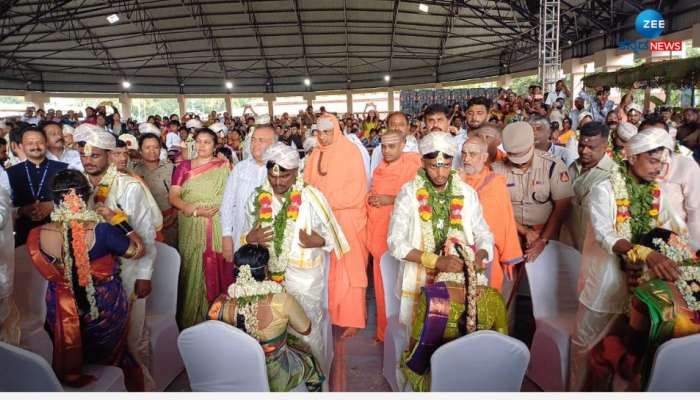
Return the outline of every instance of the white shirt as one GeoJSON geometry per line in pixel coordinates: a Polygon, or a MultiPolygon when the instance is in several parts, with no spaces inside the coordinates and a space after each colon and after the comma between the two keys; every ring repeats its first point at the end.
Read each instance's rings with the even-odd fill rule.
{"type": "Polygon", "coordinates": [[[234,242],[234,249],[240,248],[240,236],[242,232],[246,211],[246,205],[249,198],[254,191],[256,187],[262,185],[267,177],[267,170],[264,164],[260,165],[256,162],[254,158],[248,158],[236,164],[229,176],[226,185],[220,210],[221,216],[222,236],[231,236],[234,242]]]}
{"type": "Polygon", "coordinates": [[[558,98],[562,98],[566,99],[567,97],[566,92],[562,90],[558,92],[554,91],[550,91],[548,94],[546,101],[545,99],[545,104],[549,106],[553,104],[558,98]]]}
{"type": "Polygon", "coordinates": [[[454,141],[456,146],[456,150],[455,157],[453,157],[453,168],[458,169],[462,168],[462,156],[461,158],[462,147],[468,137],[467,132],[460,129],[459,133],[454,137],[454,141]]]}
{"type": "Polygon", "coordinates": [[[13,291],[14,272],[15,268],[13,225],[12,216],[12,206],[10,198],[10,192],[0,188],[0,337],[2,333],[9,334],[9,339],[13,338],[17,334],[10,334],[11,331],[19,332],[19,327],[14,324],[10,317],[14,308],[13,291]]]}
{"type": "Polygon", "coordinates": [[[174,147],[179,147],[182,140],[181,139],[178,133],[174,132],[169,132],[166,136],[166,147],[168,150],[174,147]]]}
{"type": "Polygon", "coordinates": [[[80,159],[80,153],[75,150],[66,148],[60,157],[55,155],[49,151],[46,152],[46,157],[51,160],[56,161],[63,162],[68,164],[68,168],[82,172],[85,170],[80,159]]]}
{"type": "Polygon", "coordinates": [[[0,168],[0,187],[1,187],[7,191],[7,193],[12,193],[11,187],[8,174],[4,168],[0,168]]]}
{"type": "Polygon", "coordinates": [[[547,152],[558,157],[562,159],[567,168],[578,158],[578,154],[573,153],[569,151],[566,147],[561,146],[552,144],[547,152]]]}

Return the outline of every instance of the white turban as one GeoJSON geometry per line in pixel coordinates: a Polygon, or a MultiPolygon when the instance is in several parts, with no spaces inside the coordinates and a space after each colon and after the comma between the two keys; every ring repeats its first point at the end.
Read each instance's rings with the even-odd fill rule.
{"type": "Polygon", "coordinates": [[[146,122],[144,123],[139,124],[138,129],[140,134],[144,134],[149,133],[157,135],[160,135],[161,133],[160,129],[153,124],[151,123],[146,122]]]}
{"type": "Polygon", "coordinates": [[[660,147],[664,147],[673,152],[673,141],[667,131],[663,129],[654,127],[650,127],[644,129],[632,137],[626,145],[626,155],[635,155],[647,152],[656,149],[660,147]]]}
{"type": "Polygon", "coordinates": [[[642,113],[642,108],[640,105],[633,103],[631,103],[625,107],[625,112],[629,113],[630,111],[634,110],[640,113],[642,113]]]}
{"type": "Polygon", "coordinates": [[[126,133],[128,134],[123,134],[119,136],[119,140],[123,141],[126,145],[129,150],[138,150],[138,141],[134,135],[130,134],[126,133]]]}
{"type": "Polygon", "coordinates": [[[592,114],[589,112],[585,111],[578,114],[578,123],[580,124],[585,117],[589,117],[592,121],[593,117],[592,114]]]}
{"type": "Polygon", "coordinates": [[[451,134],[444,132],[432,132],[423,138],[420,142],[419,147],[421,155],[429,154],[435,152],[440,152],[450,157],[454,157],[456,150],[456,144],[451,134]]]}
{"type": "Polygon", "coordinates": [[[218,135],[218,134],[222,134],[225,136],[228,132],[228,128],[223,123],[219,122],[214,122],[216,123],[211,124],[208,128],[218,135]]]}
{"type": "Polygon", "coordinates": [[[298,151],[289,146],[288,146],[281,142],[276,142],[268,147],[263,154],[263,161],[267,162],[271,161],[283,168],[288,170],[298,168],[300,164],[300,159],[298,151]]]}
{"type": "Polygon", "coordinates": [[[203,127],[203,123],[198,119],[193,119],[195,118],[188,120],[185,125],[187,129],[200,129],[203,127]]]}
{"type": "Polygon", "coordinates": [[[628,122],[622,122],[617,125],[617,135],[622,141],[628,142],[631,138],[637,134],[638,129],[635,125],[628,122]]]}
{"type": "Polygon", "coordinates": [[[62,132],[65,136],[65,134],[69,134],[73,135],[75,130],[71,125],[65,124],[62,127],[62,132]]]}
{"type": "Polygon", "coordinates": [[[84,123],[74,130],[74,138],[75,142],[84,142],[88,145],[105,150],[112,150],[116,148],[116,138],[106,130],[96,125],[84,123]]]}

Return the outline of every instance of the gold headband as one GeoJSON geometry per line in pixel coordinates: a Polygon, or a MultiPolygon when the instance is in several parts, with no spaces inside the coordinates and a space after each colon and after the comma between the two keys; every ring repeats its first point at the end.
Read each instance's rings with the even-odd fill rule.
{"type": "Polygon", "coordinates": [[[272,169],[272,172],[273,176],[279,176],[281,171],[280,170],[280,166],[276,163],[275,163],[272,169]]]}
{"type": "Polygon", "coordinates": [[[83,149],[84,155],[89,157],[90,156],[92,155],[92,146],[88,143],[86,143],[83,149]]]}
{"type": "Polygon", "coordinates": [[[448,165],[444,156],[444,153],[442,152],[438,152],[437,158],[436,161],[436,166],[439,167],[444,167],[448,165]]]}

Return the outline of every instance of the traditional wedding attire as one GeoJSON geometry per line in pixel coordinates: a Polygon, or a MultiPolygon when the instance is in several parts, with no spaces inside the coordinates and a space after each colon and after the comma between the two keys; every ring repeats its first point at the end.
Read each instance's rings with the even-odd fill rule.
{"type": "Polygon", "coordinates": [[[94,243],[88,253],[90,267],[94,288],[94,295],[99,316],[94,320],[90,315],[89,292],[78,284],[78,273],[75,265],[72,269],[73,282],[67,281],[64,260],[53,256],[44,251],[41,244],[41,227],[31,231],[27,243],[27,248],[35,266],[43,277],[49,281],[46,296],[47,311],[46,316],[46,326],[53,339],[53,367],[59,379],[69,385],[81,387],[92,381],[93,377],[83,374],[82,366],[89,363],[119,366],[124,372],[126,386],[131,391],[144,391],[144,376],[145,372],[127,348],[127,335],[129,320],[129,299],[120,279],[119,258],[128,252],[130,241],[119,228],[103,223],[97,223],[94,228],[94,243]]]}
{"type": "Polygon", "coordinates": [[[19,317],[19,312],[14,301],[13,288],[15,265],[14,236],[13,232],[12,209],[10,195],[4,188],[0,188],[0,341],[6,342],[14,345],[18,345],[20,340],[19,317]]]}
{"type": "MultiPolygon", "coordinates": [[[[265,354],[267,377],[271,392],[289,392],[301,384],[306,384],[308,391],[320,391],[325,377],[320,367],[307,347],[298,341],[294,335],[289,335],[288,326],[298,332],[306,332],[311,324],[300,304],[289,294],[284,292],[266,295],[262,300],[258,300],[258,319],[262,312],[270,315],[270,322],[267,326],[260,329],[260,337],[255,338],[260,342],[265,354]]],[[[226,295],[222,295],[214,301],[208,315],[209,319],[223,321],[236,327],[237,321],[236,300],[226,295]]]]}
{"type": "MultiPolygon", "coordinates": [[[[180,211],[178,215],[179,249],[182,259],[180,279],[180,295],[179,326],[184,329],[205,320],[210,304],[219,294],[224,292],[233,279],[233,266],[225,262],[222,253],[222,243],[220,213],[216,213],[213,217],[189,216],[180,211]]],[[[172,182],[181,189],[180,196],[185,203],[196,203],[200,207],[217,207],[221,206],[226,180],[230,172],[225,161],[215,159],[203,165],[193,168],[191,160],[184,160],[175,170],[172,182]]]]}
{"type": "MultiPolygon", "coordinates": [[[[317,189],[309,185],[304,185],[300,175],[296,182],[282,198],[275,195],[269,181],[256,189],[249,199],[242,230],[244,236],[259,222],[264,226],[272,226],[275,236],[280,235],[279,254],[275,248],[275,241],[268,243],[271,258],[269,270],[273,280],[284,281],[288,292],[301,304],[312,325],[311,334],[299,338],[308,345],[327,376],[330,372],[333,350],[330,346],[332,342],[331,322],[328,317],[326,258],[331,254],[339,259],[350,250],[348,243],[324,195],[317,189]],[[299,241],[299,234],[302,230],[309,234],[313,231],[325,240],[324,247],[312,248],[302,248],[299,241]],[[279,213],[286,213],[287,219],[282,232],[278,232],[272,222],[281,217],[279,213]],[[263,218],[261,213],[270,213],[264,209],[269,198],[271,213],[268,218],[263,218]],[[286,204],[286,194],[290,196],[290,203],[286,204]],[[287,224],[292,224],[287,231],[287,224]]],[[[282,143],[275,143],[266,150],[263,156],[266,162],[273,162],[287,169],[299,168],[299,156],[297,151],[282,143]],[[282,158],[286,156],[294,159],[289,165],[282,158]]]]}

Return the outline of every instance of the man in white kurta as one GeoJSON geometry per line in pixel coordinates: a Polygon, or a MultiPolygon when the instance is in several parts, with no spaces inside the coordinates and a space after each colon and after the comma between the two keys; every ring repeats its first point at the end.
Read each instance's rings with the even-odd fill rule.
{"type": "Polygon", "coordinates": [[[324,195],[317,189],[303,183],[303,175],[299,173],[300,159],[297,151],[279,141],[267,148],[263,157],[266,164],[267,178],[264,184],[256,189],[248,200],[246,213],[242,231],[245,237],[240,239],[248,243],[265,243],[270,250],[271,260],[268,268],[273,280],[284,282],[288,292],[301,304],[312,323],[311,334],[299,337],[309,345],[314,356],[321,366],[325,375],[329,377],[332,358],[332,334],[330,320],[327,308],[327,266],[329,259],[329,253],[333,251],[339,259],[349,251],[349,245],[338,224],[324,195]],[[281,256],[275,257],[274,242],[275,231],[271,222],[260,221],[261,203],[261,194],[269,199],[272,212],[270,217],[273,221],[281,212],[286,212],[288,216],[287,222],[294,225],[291,231],[282,233],[281,256]],[[289,211],[283,208],[286,194],[290,194],[290,208],[298,207],[297,221],[289,221],[289,211]],[[300,195],[300,204],[293,204],[295,193],[300,195]]]}
{"type": "Polygon", "coordinates": [[[126,214],[128,223],[144,246],[144,256],[137,260],[120,258],[122,284],[130,299],[129,322],[127,344],[129,351],[143,368],[146,390],[152,390],[154,384],[148,370],[150,363],[150,335],[145,322],[146,312],[146,297],[151,293],[151,281],[156,255],[155,241],[156,227],[162,225],[162,216],[155,202],[139,181],[131,176],[118,172],[116,166],[110,165],[109,153],[116,148],[116,139],[104,129],[94,125],[84,124],[75,129],[75,142],[86,142],[81,151],[81,161],[90,182],[95,190],[90,202],[100,213],[100,208],[105,207],[115,213],[122,212],[126,214]]]}
{"type": "MultiPolygon", "coordinates": [[[[494,244],[493,236],[483,216],[477,193],[461,179],[451,167],[456,148],[452,135],[444,132],[432,132],[420,142],[420,151],[423,158],[423,168],[419,170],[417,176],[402,187],[396,198],[390,222],[387,241],[390,253],[401,262],[395,294],[400,300],[399,320],[403,334],[399,340],[404,342],[402,348],[406,346],[415,317],[417,301],[421,288],[439,271],[454,272],[463,270],[463,262],[454,254],[445,254],[441,245],[435,242],[434,235],[424,233],[427,227],[435,226],[443,230],[445,238],[455,238],[461,243],[475,247],[477,270],[483,270],[484,264],[492,260],[494,244]],[[458,228],[451,228],[450,219],[432,224],[432,218],[425,222],[420,215],[419,208],[423,202],[418,200],[420,190],[430,184],[435,192],[444,192],[451,184],[453,197],[462,196],[461,222],[458,228]]],[[[403,386],[404,377],[398,368],[398,359],[396,359],[399,387],[403,386]]],[[[487,285],[487,280],[484,274],[480,273],[481,284],[487,285]]]]}
{"type": "MultiPolygon", "coordinates": [[[[625,312],[629,302],[629,295],[626,276],[621,264],[620,257],[629,254],[633,249],[630,236],[619,230],[616,223],[617,205],[615,187],[624,185],[624,176],[620,173],[611,173],[611,177],[596,184],[583,203],[590,218],[583,246],[578,288],[579,294],[579,303],[574,331],[571,340],[569,377],[568,388],[572,391],[583,390],[588,376],[590,351],[609,332],[611,328],[625,312]]],[[[661,170],[661,166],[671,150],[667,146],[666,131],[655,128],[650,128],[642,131],[632,137],[625,147],[630,164],[641,163],[648,159],[653,159],[647,164],[656,165],[656,169],[647,169],[647,176],[641,176],[641,167],[630,166],[628,174],[633,174],[634,179],[651,183],[661,170]]],[[[686,223],[669,201],[662,188],[659,199],[660,205],[656,226],[670,230],[682,237],[688,238],[688,228],[686,223]]],[[[668,259],[657,252],[652,252],[645,260],[647,267],[663,277],[659,270],[668,259]]]]}
{"type": "Polygon", "coordinates": [[[15,263],[15,252],[12,215],[12,206],[9,192],[3,188],[0,188],[0,341],[15,345],[19,345],[20,336],[19,321],[19,313],[13,298],[13,287],[15,263]]]}
{"type": "Polygon", "coordinates": [[[240,236],[243,232],[241,227],[245,218],[247,201],[256,188],[264,183],[267,173],[262,156],[266,148],[277,141],[277,137],[272,127],[264,125],[256,128],[250,139],[252,156],[236,164],[227,181],[220,210],[221,216],[223,255],[228,262],[232,262],[234,251],[240,247],[240,236]]]}

